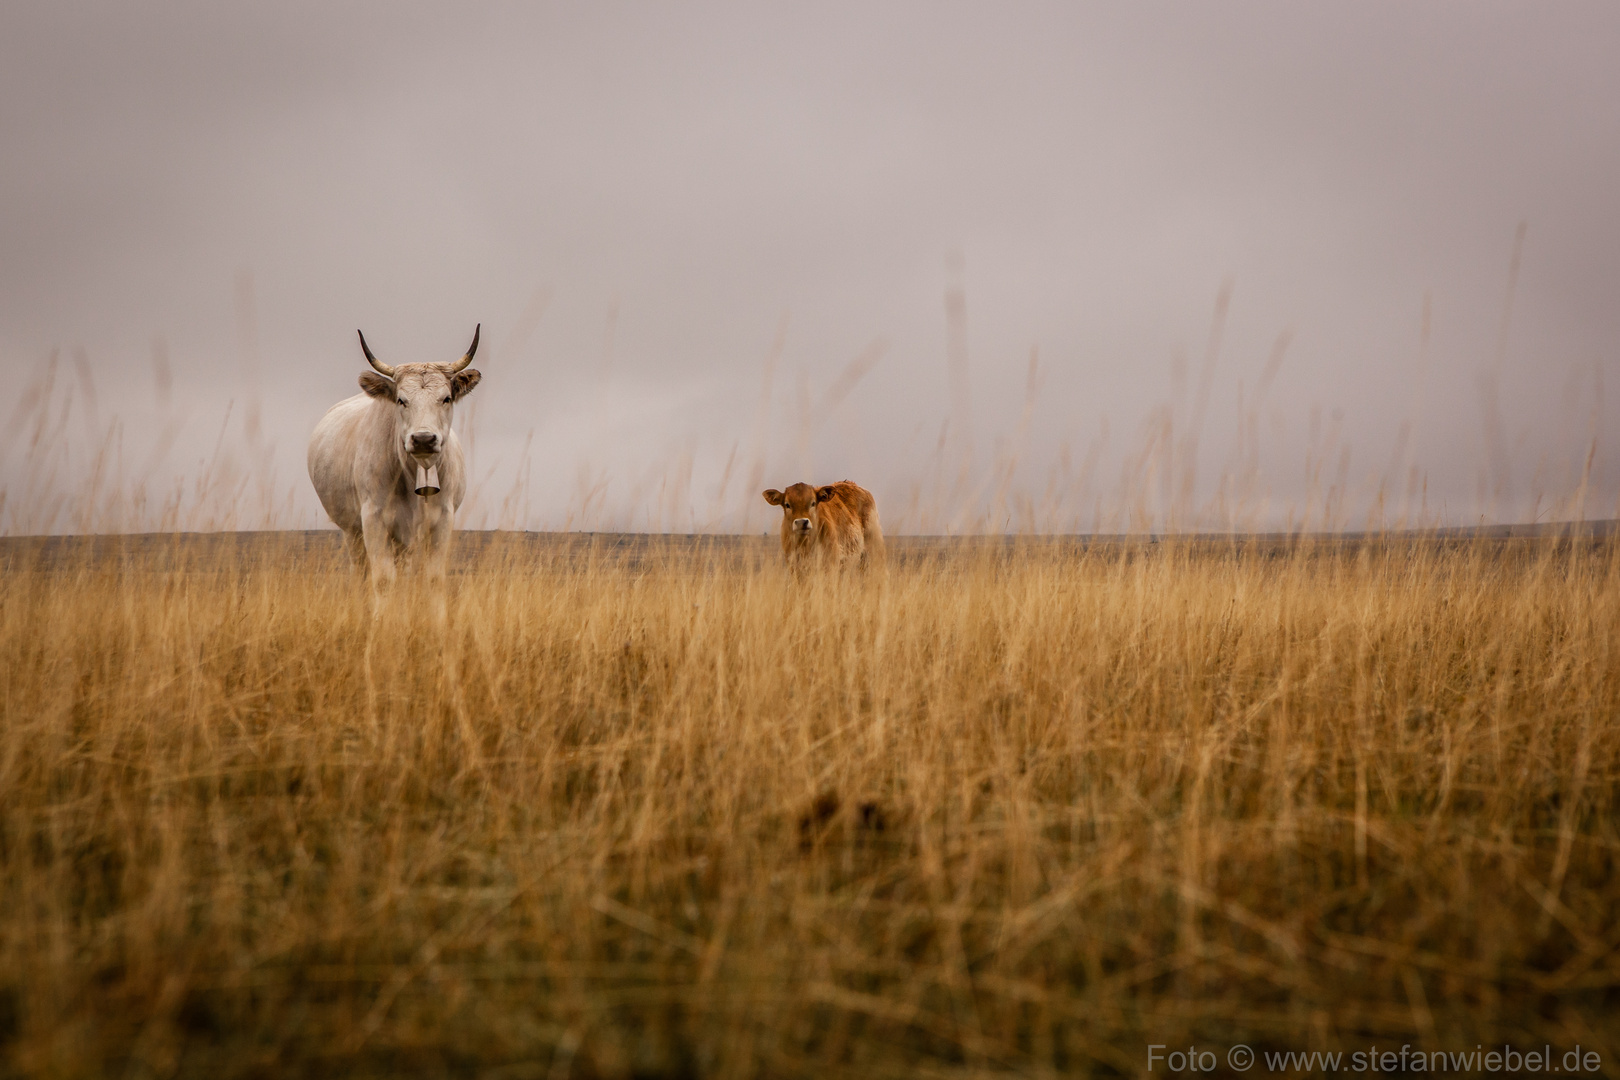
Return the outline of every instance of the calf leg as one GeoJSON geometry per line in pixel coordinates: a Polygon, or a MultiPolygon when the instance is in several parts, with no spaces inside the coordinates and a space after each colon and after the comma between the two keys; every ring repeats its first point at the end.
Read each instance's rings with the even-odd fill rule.
{"type": "Polygon", "coordinates": [[[883,534],[874,508],[862,523],[865,546],[862,555],[862,565],[880,566],[884,564],[886,554],[883,534]]]}

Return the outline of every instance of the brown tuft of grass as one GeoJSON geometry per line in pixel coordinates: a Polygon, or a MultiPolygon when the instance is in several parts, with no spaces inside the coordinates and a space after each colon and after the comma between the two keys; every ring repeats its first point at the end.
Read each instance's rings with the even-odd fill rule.
{"type": "Polygon", "coordinates": [[[1357,1050],[1371,1043],[1472,1050],[1480,1042],[1620,1051],[1620,557],[1614,542],[1293,546],[1015,544],[897,558],[887,574],[791,581],[757,550],[667,546],[637,556],[562,544],[521,560],[490,553],[436,597],[404,590],[372,616],[362,586],[324,556],[187,567],[176,557],[11,563],[0,593],[0,1072],[29,1075],[899,1076],[1142,1072],[1148,1045],[1357,1050]]]}

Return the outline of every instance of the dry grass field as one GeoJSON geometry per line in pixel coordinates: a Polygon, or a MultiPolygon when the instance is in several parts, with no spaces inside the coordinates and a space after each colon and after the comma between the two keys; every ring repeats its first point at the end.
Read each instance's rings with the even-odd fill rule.
{"type": "Polygon", "coordinates": [[[791,580],[771,562],[769,541],[614,550],[580,541],[517,557],[492,546],[436,596],[404,589],[374,615],[348,571],[324,555],[188,564],[174,553],[9,562],[0,590],[0,1073],[46,1076],[894,1077],[1145,1073],[1147,1044],[1331,1049],[1393,1044],[1455,1050],[1504,1041],[1620,1054],[1620,554],[1614,540],[1260,546],[1027,543],[911,553],[878,575],[791,580]]]}

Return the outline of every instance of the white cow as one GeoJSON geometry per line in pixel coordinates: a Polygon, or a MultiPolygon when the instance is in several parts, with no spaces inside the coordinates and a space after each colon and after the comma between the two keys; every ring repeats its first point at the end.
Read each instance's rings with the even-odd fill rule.
{"type": "Polygon", "coordinates": [[[360,334],[361,347],[372,369],[358,377],[363,392],[331,406],[312,432],[308,453],[309,475],[326,513],[343,532],[351,559],[379,592],[395,580],[397,562],[406,555],[424,565],[430,578],[443,579],[455,512],[464,498],[466,481],[462,447],[451,425],[453,405],[480,383],[480,371],[467,369],[477,349],[481,324],[465,356],[453,363],[416,363],[391,366],[378,362],[360,334]]]}

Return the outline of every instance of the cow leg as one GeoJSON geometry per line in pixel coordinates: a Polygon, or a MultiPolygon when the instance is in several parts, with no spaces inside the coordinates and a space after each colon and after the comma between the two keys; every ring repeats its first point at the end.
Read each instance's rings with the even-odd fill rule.
{"type": "Polygon", "coordinates": [[[346,530],[343,535],[345,549],[351,561],[351,565],[357,570],[362,580],[368,576],[368,564],[363,531],[356,530],[351,532],[346,530]]]}
{"type": "Polygon", "coordinates": [[[426,521],[422,537],[424,547],[423,560],[425,575],[431,582],[442,583],[447,575],[448,556],[453,526],[452,513],[440,506],[426,521]]]}
{"type": "Polygon", "coordinates": [[[393,584],[397,573],[390,529],[379,506],[366,502],[361,509],[363,542],[373,589],[380,592],[393,584]]]}

